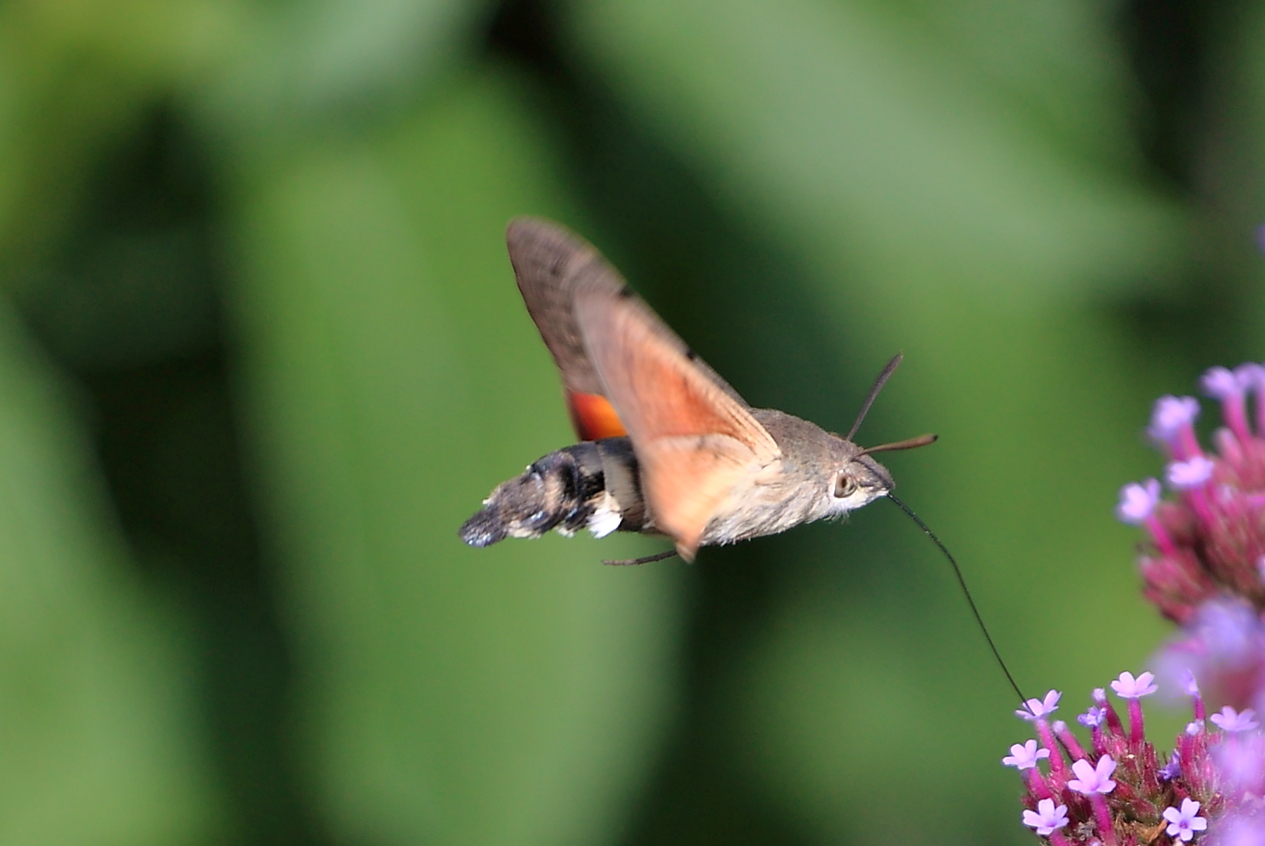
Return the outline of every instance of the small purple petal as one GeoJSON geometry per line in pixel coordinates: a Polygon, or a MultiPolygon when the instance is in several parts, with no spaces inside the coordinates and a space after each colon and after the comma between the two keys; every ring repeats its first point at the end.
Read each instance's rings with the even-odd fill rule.
{"type": "Polygon", "coordinates": [[[1181,776],[1182,772],[1180,755],[1175,751],[1171,755],[1169,760],[1158,772],[1158,777],[1161,782],[1169,782],[1181,776]]]}
{"type": "Polygon", "coordinates": [[[1183,674],[1181,681],[1183,688],[1188,695],[1198,697],[1200,692],[1197,681],[1193,673],[1190,669],[1186,669],[1183,674]]]}
{"type": "Polygon", "coordinates": [[[1034,828],[1038,836],[1046,837],[1056,830],[1068,825],[1067,806],[1062,804],[1055,806],[1053,799],[1039,799],[1037,806],[1037,811],[1025,810],[1023,814],[1024,825],[1034,828]]]}
{"type": "Polygon", "coordinates": [[[1157,400],[1147,432],[1153,439],[1161,443],[1168,443],[1186,426],[1190,426],[1199,415],[1199,402],[1192,396],[1179,397],[1168,395],[1157,400]]]}
{"type": "Polygon", "coordinates": [[[1212,722],[1224,731],[1230,733],[1250,731],[1260,727],[1255,718],[1255,711],[1250,708],[1245,709],[1240,713],[1230,706],[1224,706],[1221,713],[1211,715],[1212,722]]]}
{"type": "Polygon", "coordinates": [[[1038,748],[1036,739],[1030,739],[1023,745],[1015,744],[1010,747],[1011,755],[1003,758],[1002,763],[1006,766],[1013,766],[1020,770],[1028,769],[1034,767],[1040,759],[1050,757],[1049,749],[1038,748]]]}
{"type": "Polygon", "coordinates": [[[1207,483],[1211,477],[1214,467],[1213,462],[1204,456],[1194,456],[1188,460],[1171,462],[1166,468],[1166,480],[1173,489],[1181,491],[1199,487],[1207,483]]]}
{"type": "Polygon", "coordinates": [[[1120,490],[1120,498],[1116,513],[1119,520],[1128,524],[1140,524],[1151,516],[1160,498],[1160,482],[1152,478],[1140,483],[1129,483],[1120,490]]]}
{"type": "Polygon", "coordinates": [[[1122,673],[1116,681],[1111,682],[1111,686],[1118,696],[1127,699],[1135,699],[1154,693],[1158,688],[1151,683],[1154,678],[1154,674],[1150,672],[1143,672],[1135,679],[1133,675],[1127,671],[1122,673]]]}
{"type": "Polygon", "coordinates": [[[1088,760],[1082,759],[1073,763],[1072,768],[1077,778],[1068,781],[1067,786],[1077,792],[1088,795],[1096,793],[1108,794],[1116,787],[1116,782],[1110,778],[1116,767],[1116,763],[1110,755],[1103,755],[1095,765],[1091,765],[1088,760]]]}

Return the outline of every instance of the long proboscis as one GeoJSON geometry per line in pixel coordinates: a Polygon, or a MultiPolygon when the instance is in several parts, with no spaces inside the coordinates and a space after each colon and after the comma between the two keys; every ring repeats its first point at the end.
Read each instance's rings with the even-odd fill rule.
{"type": "Polygon", "coordinates": [[[1010,685],[1022,704],[1027,701],[1007,666],[987,628],[970,592],[960,568],[955,559],[944,544],[918,516],[914,511],[899,499],[889,492],[886,497],[900,507],[937,546],[949,562],[981,632],[1010,685]]]}

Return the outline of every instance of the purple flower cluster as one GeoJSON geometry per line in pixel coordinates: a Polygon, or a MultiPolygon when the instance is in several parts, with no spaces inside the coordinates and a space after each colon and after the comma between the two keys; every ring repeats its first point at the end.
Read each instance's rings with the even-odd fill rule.
{"type": "Polygon", "coordinates": [[[1184,627],[1157,658],[1157,669],[1167,682],[1175,681],[1188,671],[1194,675],[1210,700],[1265,712],[1265,519],[1265,366],[1249,362],[1232,370],[1214,366],[1200,380],[1204,392],[1221,403],[1222,426],[1213,433],[1214,451],[1205,453],[1193,429],[1200,407],[1194,397],[1162,397],[1156,404],[1147,432],[1169,459],[1164,476],[1172,498],[1161,499],[1161,484],[1155,478],[1123,487],[1116,514],[1125,522],[1143,525],[1151,537],[1139,561],[1146,596],[1167,616],[1184,627]]]}
{"type": "Polygon", "coordinates": [[[1093,691],[1093,704],[1077,720],[1091,732],[1089,744],[1083,744],[1062,720],[1050,720],[1062,694],[1051,690],[1043,700],[1031,699],[1016,714],[1034,725],[1038,737],[1013,746],[1002,762],[1019,770],[1025,779],[1023,822],[1054,846],[1142,846],[1191,842],[1197,836],[1209,846],[1265,846],[1265,739],[1251,709],[1239,712],[1229,706],[1211,717],[1212,727],[1207,726],[1205,704],[1192,677],[1185,685],[1193,703],[1194,719],[1176,740],[1172,754],[1163,758],[1146,736],[1140,699],[1158,690],[1150,672],[1135,677],[1127,671],[1110,684],[1117,697],[1127,703],[1127,726],[1103,689],[1093,691]]]}
{"type": "Polygon", "coordinates": [[[1125,522],[1144,525],[1152,539],[1139,562],[1147,597],[1168,617],[1181,625],[1192,623],[1205,603],[1223,596],[1234,596],[1260,613],[1265,605],[1265,366],[1249,362],[1232,371],[1222,367],[1211,368],[1200,381],[1206,393],[1221,402],[1223,426],[1212,435],[1216,451],[1205,453],[1195,434],[1194,423],[1201,409],[1194,397],[1163,396],[1156,404],[1147,432],[1169,459],[1163,476],[1173,498],[1161,499],[1161,483],[1154,478],[1124,486],[1116,515],[1125,522]],[[1248,397],[1255,398],[1255,427],[1249,423],[1248,397]]]}
{"type": "Polygon", "coordinates": [[[1183,689],[1193,702],[1194,716],[1165,758],[1146,737],[1140,699],[1157,691],[1156,675],[1123,673],[1110,687],[1127,706],[1127,726],[1103,689],[1093,691],[1093,704],[1077,720],[1091,732],[1084,746],[1062,721],[1049,721],[1061,695],[1052,690],[1044,700],[1030,700],[1018,715],[1034,723],[1038,738],[1013,747],[1003,762],[1020,770],[1025,780],[1023,823],[1055,846],[1136,846],[1198,842],[1207,846],[1265,846],[1265,738],[1255,714],[1265,712],[1265,366],[1252,363],[1233,369],[1211,368],[1200,381],[1204,392],[1221,403],[1222,426],[1213,433],[1214,451],[1204,451],[1193,426],[1201,408],[1196,398],[1167,396],[1158,400],[1147,431],[1168,459],[1163,484],[1155,478],[1124,486],[1116,514],[1122,521],[1143,526],[1150,535],[1139,560],[1145,596],[1181,628],[1153,659],[1163,686],[1183,689]],[[1204,700],[1223,707],[1209,717],[1204,700]]]}

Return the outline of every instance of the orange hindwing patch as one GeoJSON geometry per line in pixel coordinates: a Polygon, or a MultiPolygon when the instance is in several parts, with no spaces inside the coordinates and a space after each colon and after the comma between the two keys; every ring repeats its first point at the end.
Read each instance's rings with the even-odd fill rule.
{"type": "Polygon", "coordinates": [[[569,413],[577,435],[584,441],[592,441],[604,438],[626,436],[627,432],[614,408],[606,398],[596,394],[568,391],[566,399],[569,413]]]}

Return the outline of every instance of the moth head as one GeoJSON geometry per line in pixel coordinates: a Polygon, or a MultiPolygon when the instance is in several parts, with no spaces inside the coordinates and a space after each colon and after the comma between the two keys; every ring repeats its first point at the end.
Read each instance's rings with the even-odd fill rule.
{"type": "Polygon", "coordinates": [[[894,482],[888,470],[872,457],[871,453],[916,448],[936,441],[936,435],[923,435],[918,437],[894,443],[859,449],[847,441],[839,440],[845,446],[844,457],[834,475],[831,492],[831,510],[837,512],[850,510],[861,507],[893,490],[894,482]]]}
{"type": "Polygon", "coordinates": [[[882,465],[864,453],[860,453],[846,461],[835,473],[831,489],[831,511],[848,511],[861,507],[878,498],[886,495],[895,487],[890,473],[882,465]]]}

